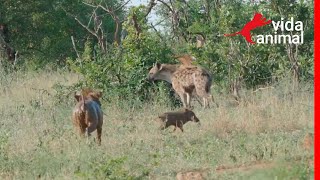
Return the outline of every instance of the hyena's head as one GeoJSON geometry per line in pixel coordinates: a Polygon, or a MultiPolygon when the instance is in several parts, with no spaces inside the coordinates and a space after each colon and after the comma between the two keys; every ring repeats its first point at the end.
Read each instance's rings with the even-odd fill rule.
{"type": "Polygon", "coordinates": [[[155,63],[153,67],[151,69],[148,74],[148,79],[149,81],[153,81],[159,79],[159,76],[161,76],[162,66],[160,63],[155,63]]]}
{"type": "Polygon", "coordinates": [[[172,83],[172,74],[177,70],[178,66],[176,65],[165,64],[155,63],[155,64],[151,69],[148,74],[148,80],[151,81],[158,80],[162,80],[166,81],[170,83],[172,83]]]}

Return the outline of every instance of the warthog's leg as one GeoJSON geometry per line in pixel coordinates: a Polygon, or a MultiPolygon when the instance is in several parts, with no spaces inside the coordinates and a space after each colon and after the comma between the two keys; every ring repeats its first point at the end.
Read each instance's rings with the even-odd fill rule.
{"type": "Polygon", "coordinates": [[[167,128],[165,123],[162,123],[160,127],[160,130],[163,130],[167,128]]]}
{"type": "Polygon", "coordinates": [[[178,126],[175,126],[173,132],[175,132],[177,127],[178,126]]]}
{"type": "Polygon", "coordinates": [[[183,122],[181,121],[179,121],[178,126],[182,132],[184,132],[183,127],[183,122]]]}
{"type": "Polygon", "coordinates": [[[89,122],[87,130],[87,135],[90,136],[93,131],[97,129],[97,121],[93,121],[95,122],[89,122]]]}
{"type": "Polygon", "coordinates": [[[175,121],[175,124],[173,132],[175,132],[178,125],[178,121],[175,121]]]}
{"type": "Polygon", "coordinates": [[[78,128],[79,133],[81,137],[84,137],[85,135],[86,129],[87,128],[80,125],[78,128]]]}
{"type": "Polygon", "coordinates": [[[97,127],[97,136],[98,144],[101,145],[101,137],[102,131],[102,127],[97,127]]]}

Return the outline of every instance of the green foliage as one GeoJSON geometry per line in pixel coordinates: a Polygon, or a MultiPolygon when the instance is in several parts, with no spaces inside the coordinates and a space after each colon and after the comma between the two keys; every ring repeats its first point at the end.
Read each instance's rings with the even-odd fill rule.
{"type": "MultiPolygon", "coordinates": [[[[150,100],[155,101],[155,95],[168,93],[169,88],[163,85],[155,86],[146,80],[147,71],[155,62],[168,63],[177,63],[170,58],[172,54],[190,53],[198,59],[195,63],[207,69],[213,74],[214,84],[223,89],[238,83],[247,88],[254,88],[260,85],[271,84],[292,75],[294,65],[299,67],[298,77],[303,81],[313,81],[313,34],[313,1],[289,1],[281,0],[256,2],[235,0],[229,1],[204,1],[200,0],[178,1],[171,1],[169,7],[159,1],[154,9],[165,26],[154,32],[147,18],[146,13],[147,7],[141,5],[127,9],[121,5],[126,1],[120,0],[104,1],[90,0],[65,1],[59,0],[52,2],[43,1],[27,2],[13,0],[2,3],[0,7],[0,23],[6,23],[9,28],[9,37],[10,43],[20,54],[18,59],[23,63],[26,70],[34,71],[46,67],[59,68],[66,63],[71,70],[83,76],[83,80],[76,84],[76,88],[85,86],[103,89],[109,100],[122,101],[142,101],[150,100]],[[304,25],[304,43],[298,46],[296,54],[297,63],[293,62],[288,53],[288,48],[295,49],[282,44],[272,45],[249,45],[242,36],[224,37],[223,34],[237,32],[252,18],[254,12],[261,12],[265,17],[276,21],[292,17],[296,20],[301,20],[304,25]],[[119,31],[124,30],[128,35],[122,39],[120,44],[116,43],[115,35],[116,23],[113,16],[102,8],[95,8],[99,4],[111,9],[120,20],[119,31]],[[96,28],[94,22],[94,13],[101,19],[101,30],[97,33],[105,38],[101,39],[106,45],[106,51],[101,48],[99,38],[91,32],[96,28]],[[196,36],[202,34],[206,39],[204,47],[196,48],[196,36]],[[74,46],[71,41],[71,35],[75,39],[74,46]]],[[[273,29],[267,26],[253,30],[251,34],[273,34],[273,29]]],[[[6,72],[12,71],[10,65],[4,64],[6,72]]]]}
{"type": "Polygon", "coordinates": [[[23,58],[25,61],[33,58],[37,60],[37,63],[51,62],[58,59],[60,60],[67,56],[72,56],[68,52],[72,51],[71,41],[67,42],[65,41],[70,39],[71,29],[76,26],[75,22],[70,22],[63,12],[62,9],[58,8],[60,1],[51,2],[53,1],[38,1],[33,3],[21,1],[17,1],[6,1],[1,4],[0,9],[1,14],[0,17],[0,22],[8,24],[10,43],[20,54],[20,58],[23,58]]]}
{"type": "MultiPolygon", "coordinates": [[[[312,80],[313,76],[312,70],[313,64],[313,2],[288,1],[254,2],[249,1],[245,2],[236,0],[232,1],[207,1],[191,0],[186,3],[178,2],[172,4],[174,10],[178,12],[179,18],[177,29],[173,32],[168,29],[170,37],[184,39],[184,41],[175,41],[171,42],[172,49],[177,52],[181,52],[182,46],[185,53],[190,53],[198,58],[197,63],[207,68],[214,76],[214,83],[221,85],[227,85],[231,84],[235,81],[241,81],[244,87],[251,88],[260,85],[272,83],[291,74],[293,64],[289,59],[286,45],[281,44],[273,45],[249,45],[242,36],[226,37],[222,35],[239,31],[253,16],[254,12],[259,12],[269,19],[280,21],[282,16],[286,20],[293,17],[295,21],[301,20],[305,26],[304,29],[304,44],[298,46],[298,62],[300,69],[299,75],[302,80],[312,80]],[[195,37],[200,34],[204,35],[206,40],[204,48],[195,48],[195,37]],[[205,7],[204,13],[200,13],[200,9],[205,7]]],[[[166,6],[162,5],[158,13],[166,23],[166,26],[174,27],[175,25],[172,21],[172,14],[166,6]]],[[[274,34],[271,25],[253,30],[252,35],[261,34],[274,34]]]]}
{"type": "Polygon", "coordinates": [[[145,23],[144,10],[144,6],[130,9],[128,17],[128,21],[124,24],[124,28],[128,33],[119,48],[116,44],[109,45],[107,54],[102,54],[98,52],[95,58],[93,56],[93,48],[96,49],[96,47],[87,41],[82,56],[74,61],[70,59],[67,61],[71,69],[84,76],[83,86],[87,86],[91,87],[104,89],[109,99],[118,100],[124,100],[141,101],[150,100],[151,96],[150,92],[157,88],[147,81],[148,68],[149,70],[155,62],[168,62],[170,59],[169,55],[171,54],[170,49],[153,33],[149,32],[145,23]],[[137,21],[141,29],[141,33],[137,35],[134,25],[130,23],[133,15],[137,16],[137,21]]]}
{"type": "MultiPolygon", "coordinates": [[[[94,29],[91,17],[94,10],[95,9],[83,3],[96,4],[106,2],[110,8],[121,4],[124,0],[107,0],[103,1],[89,0],[71,0],[41,1],[34,2],[13,0],[11,1],[4,1],[0,7],[0,24],[7,24],[9,31],[9,40],[12,47],[19,52],[19,59],[28,65],[41,68],[49,63],[55,64],[57,66],[64,66],[66,58],[75,58],[76,54],[73,47],[72,42],[70,37],[73,36],[75,40],[75,44],[79,51],[84,49],[84,43],[88,38],[91,39],[92,43],[97,43],[94,36],[79,24],[75,19],[76,16],[81,22],[87,25],[89,29],[94,29]]],[[[111,16],[106,14],[103,10],[99,9],[95,12],[102,20],[101,28],[112,34],[115,28],[115,24],[111,16]]],[[[124,9],[121,9],[116,12],[121,18],[124,13],[124,9]]],[[[114,42],[110,35],[106,40],[109,42],[114,42]]]]}

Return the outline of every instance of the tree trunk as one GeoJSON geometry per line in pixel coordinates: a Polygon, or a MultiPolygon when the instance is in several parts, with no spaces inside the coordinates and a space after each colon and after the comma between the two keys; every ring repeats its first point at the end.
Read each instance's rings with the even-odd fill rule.
{"type": "Polygon", "coordinates": [[[300,78],[300,67],[298,63],[298,44],[288,44],[287,46],[286,44],[287,54],[289,59],[291,63],[292,69],[292,73],[294,82],[294,86],[295,88],[297,84],[298,85],[300,78]]]}

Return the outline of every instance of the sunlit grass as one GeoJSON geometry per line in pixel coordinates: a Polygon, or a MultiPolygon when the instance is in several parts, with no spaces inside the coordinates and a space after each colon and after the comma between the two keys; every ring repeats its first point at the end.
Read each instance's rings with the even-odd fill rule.
{"type": "Polygon", "coordinates": [[[204,110],[196,104],[194,111],[201,121],[200,127],[191,122],[184,125],[185,133],[178,131],[173,133],[171,128],[161,131],[155,118],[160,114],[171,109],[162,105],[152,103],[144,105],[140,108],[120,108],[112,103],[103,101],[102,106],[105,113],[101,146],[97,146],[94,140],[95,134],[88,140],[79,138],[72,126],[71,117],[71,112],[75,103],[72,92],[64,96],[64,100],[57,100],[56,96],[59,92],[54,88],[54,84],[71,85],[79,80],[78,75],[67,72],[54,72],[50,71],[37,73],[17,73],[8,75],[1,79],[0,96],[1,129],[0,134],[0,179],[32,179],[36,178],[75,179],[84,179],[110,177],[141,179],[174,179],[177,173],[181,171],[204,170],[208,179],[261,178],[291,178],[295,179],[312,177],[313,167],[309,162],[313,157],[313,151],[306,151],[301,144],[306,134],[313,131],[313,89],[304,86],[298,90],[291,91],[287,84],[255,92],[248,90],[243,92],[243,100],[238,106],[232,105],[231,100],[227,95],[213,93],[221,107],[214,107],[204,110]],[[247,165],[254,162],[272,163],[269,168],[261,169],[249,168],[245,171],[238,167],[247,165]],[[231,167],[232,171],[216,171],[221,166],[231,167]]]}

